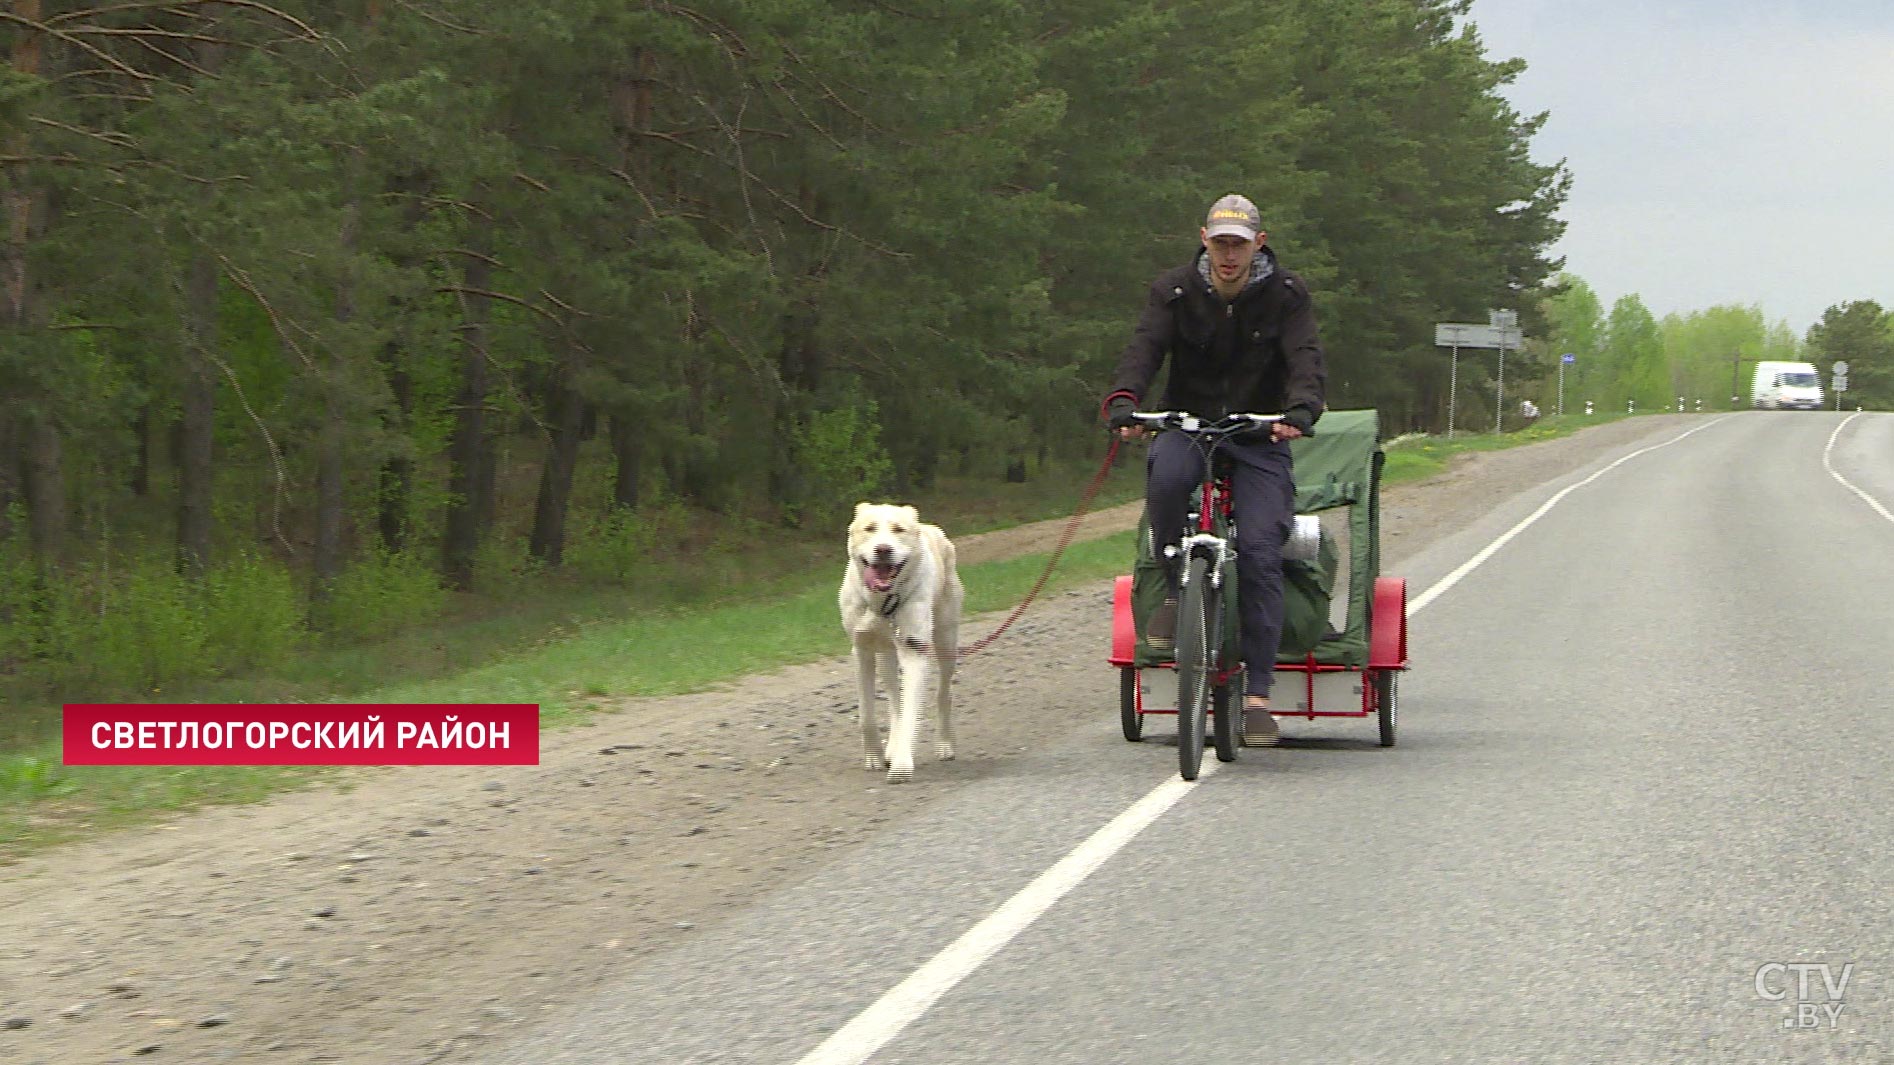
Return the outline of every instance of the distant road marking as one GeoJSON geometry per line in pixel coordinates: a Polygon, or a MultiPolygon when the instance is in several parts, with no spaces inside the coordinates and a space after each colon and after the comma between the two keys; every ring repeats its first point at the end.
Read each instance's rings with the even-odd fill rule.
{"type": "Polygon", "coordinates": [[[1829,438],[1822,457],[1824,467],[1833,478],[1858,496],[1882,517],[1890,522],[1894,522],[1894,514],[1865,491],[1850,482],[1835,469],[1831,462],[1831,454],[1839,435],[1846,426],[1857,418],[1861,417],[1861,412],[1856,412],[1837,426],[1829,438]]]}
{"type": "MultiPolygon", "coordinates": [[[[1190,792],[1194,785],[1174,775],[1153,789],[846,1024],[796,1063],[800,1065],[860,1065],[931,1008],[940,998],[989,959],[1190,792]]],[[[1666,441],[1625,455],[1583,480],[1560,491],[1530,515],[1408,605],[1410,617],[1437,598],[1568,495],[1632,458],[1671,444],[1724,419],[1720,417],[1666,441]]],[[[1198,781],[1216,773],[1220,762],[1205,762],[1198,781]]]]}

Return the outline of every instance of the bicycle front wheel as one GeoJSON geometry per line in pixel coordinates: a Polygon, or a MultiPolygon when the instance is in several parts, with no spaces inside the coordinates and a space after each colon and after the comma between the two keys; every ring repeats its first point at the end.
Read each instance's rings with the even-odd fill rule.
{"type": "Polygon", "coordinates": [[[1179,771],[1185,780],[1194,781],[1199,775],[1205,743],[1206,719],[1212,684],[1211,641],[1216,635],[1210,626],[1215,610],[1215,590],[1210,587],[1209,562],[1201,556],[1189,560],[1180,598],[1175,641],[1175,660],[1178,677],[1177,696],[1179,771]]]}

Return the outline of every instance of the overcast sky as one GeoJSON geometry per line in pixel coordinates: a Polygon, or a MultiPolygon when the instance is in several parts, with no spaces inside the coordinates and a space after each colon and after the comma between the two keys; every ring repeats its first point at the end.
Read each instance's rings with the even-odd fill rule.
{"type": "Polygon", "coordinates": [[[1868,298],[1894,309],[1894,0],[1475,0],[1471,13],[1491,58],[1522,57],[1529,67],[1505,93],[1521,114],[1551,113],[1531,152],[1538,162],[1566,161],[1574,183],[1562,216],[1568,228],[1554,251],[1596,291],[1605,305],[1634,292],[1657,317],[1725,304],[1750,304],[1802,336],[1831,304],[1868,298]]]}

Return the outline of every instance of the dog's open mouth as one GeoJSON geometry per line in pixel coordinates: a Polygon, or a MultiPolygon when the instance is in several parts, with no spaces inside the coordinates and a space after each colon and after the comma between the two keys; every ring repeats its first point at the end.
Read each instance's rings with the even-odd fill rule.
{"type": "Polygon", "coordinates": [[[863,577],[872,592],[882,593],[890,590],[903,565],[894,563],[863,561],[863,577]]]}

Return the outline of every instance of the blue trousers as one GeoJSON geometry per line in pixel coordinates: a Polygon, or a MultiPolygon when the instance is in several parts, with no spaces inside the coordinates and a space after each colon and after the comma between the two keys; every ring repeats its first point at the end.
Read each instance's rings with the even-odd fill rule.
{"type": "MultiPolygon", "coordinates": [[[[1218,460],[1230,460],[1233,516],[1237,527],[1237,608],[1240,612],[1242,658],[1246,666],[1246,695],[1268,696],[1273,676],[1284,615],[1282,549],[1293,527],[1294,491],[1291,452],[1288,442],[1271,442],[1266,438],[1254,441],[1227,441],[1217,448],[1218,460]]],[[[1202,454],[1189,438],[1178,432],[1162,432],[1149,448],[1147,459],[1147,516],[1157,558],[1164,559],[1163,547],[1177,542],[1192,498],[1205,476],[1202,454]]],[[[1180,576],[1173,565],[1170,579],[1176,582],[1180,576]]]]}

